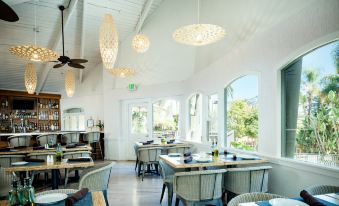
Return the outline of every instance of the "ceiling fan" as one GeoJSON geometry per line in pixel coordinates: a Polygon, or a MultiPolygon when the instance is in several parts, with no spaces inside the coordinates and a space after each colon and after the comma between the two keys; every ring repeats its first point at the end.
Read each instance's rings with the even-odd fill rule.
{"type": "Polygon", "coordinates": [[[85,67],[80,63],[85,63],[89,61],[85,59],[71,59],[67,56],[65,56],[64,51],[64,29],[63,16],[63,12],[65,9],[65,7],[61,5],[59,8],[61,12],[62,24],[62,43],[63,55],[58,58],[59,63],[53,66],[53,68],[59,68],[65,65],[66,64],[71,67],[80,69],[84,69],[85,67]]]}
{"type": "Polygon", "coordinates": [[[0,19],[6,21],[10,22],[14,22],[19,20],[19,18],[17,14],[15,12],[11,7],[1,0],[0,1],[0,19]]]}

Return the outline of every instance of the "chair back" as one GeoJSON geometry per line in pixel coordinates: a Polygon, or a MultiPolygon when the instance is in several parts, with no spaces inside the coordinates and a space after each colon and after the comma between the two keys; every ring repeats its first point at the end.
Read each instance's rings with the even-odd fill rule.
{"type": "Polygon", "coordinates": [[[80,134],[77,132],[72,132],[68,133],[62,134],[61,142],[64,144],[79,143],[79,138],[80,134]]]}
{"type": "Polygon", "coordinates": [[[314,195],[319,195],[331,193],[338,193],[339,191],[339,186],[325,185],[314,185],[316,186],[312,186],[305,189],[309,194],[314,195]]]}
{"type": "Polygon", "coordinates": [[[100,191],[107,190],[110,176],[112,168],[115,164],[115,162],[110,163],[110,164],[95,170],[90,171],[82,176],[79,183],[79,190],[82,188],[88,188],[90,192],[91,191],[100,191]]]}
{"type": "Polygon", "coordinates": [[[189,151],[190,151],[191,147],[187,145],[183,146],[179,146],[169,147],[167,151],[168,151],[168,155],[170,153],[178,153],[183,154],[189,151]]]}
{"type": "Polygon", "coordinates": [[[33,153],[27,154],[27,157],[30,158],[35,159],[39,159],[47,161],[47,157],[48,155],[52,155],[54,159],[55,162],[57,160],[55,159],[56,153],[54,152],[46,152],[42,153],[38,152],[37,153],[33,153]]]}
{"type": "Polygon", "coordinates": [[[236,194],[250,193],[253,192],[267,192],[268,190],[268,176],[269,170],[273,167],[269,166],[260,166],[258,167],[253,167],[235,168],[231,168],[226,170],[228,171],[224,176],[224,188],[228,191],[232,192],[236,194]]]}
{"type": "Polygon", "coordinates": [[[190,201],[197,201],[212,200],[221,198],[222,194],[222,177],[226,170],[222,169],[217,170],[206,170],[202,171],[184,172],[175,173],[174,178],[174,189],[175,193],[185,200],[190,201]]]}
{"type": "Polygon", "coordinates": [[[83,140],[89,143],[99,142],[100,140],[100,132],[88,132],[84,134],[83,140]]]}
{"type": "Polygon", "coordinates": [[[174,169],[167,164],[161,160],[159,160],[160,170],[161,177],[162,177],[164,181],[169,178],[173,176],[175,173],[174,169]]]}
{"type": "Polygon", "coordinates": [[[91,152],[89,151],[79,151],[75,152],[67,152],[63,154],[63,158],[65,159],[69,159],[83,157],[91,157],[91,152]]]}
{"type": "Polygon", "coordinates": [[[31,136],[29,135],[15,135],[13,136],[9,136],[7,140],[8,140],[8,143],[10,147],[26,147],[30,146],[31,138],[31,136]]]}
{"type": "Polygon", "coordinates": [[[53,144],[56,144],[57,142],[57,134],[45,134],[43,135],[37,136],[36,139],[38,145],[43,146],[46,144],[47,144],[51,141],[53,141],[53,144]]]}
{"type": "Polygon", "coordinates": [[[10,174],[6,172],[5,172],[4,168],[0,167],[0,197],[7,197],[8,195],[8,193],[11,188],[11,184],[12,178],[11,174],[10,174]]]}
{"type": "Polygon", "coordinates": [[[253,202],[263,201],[267,201],[276,198],[286,198],[284,197],[279,195],[266,193],[246,193],[237,196],[231,199],[227,206],[237,206],[242,203],[253,202]]]}
{"type": "Polygon", "coordinates": [[[25,155],[0,155],[0,167],[10,167],[13,162],[16,162],[23,161],[25,157],[25,155]]]}
{"type": "Polygon", "coordinates": [[[162,148],[158,147],[153,147],[151,148],[140,148],[138,149],[138,153],[139,161],[146,163],[151,162],[158,162],[159,160],[159,155],[161,155],[162,148]]]}

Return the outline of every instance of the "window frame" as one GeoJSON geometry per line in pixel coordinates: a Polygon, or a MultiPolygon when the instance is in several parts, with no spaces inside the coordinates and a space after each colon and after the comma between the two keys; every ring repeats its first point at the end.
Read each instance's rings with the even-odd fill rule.
{"type": "Polygon", "coordinates": [[[190,95],[189,96],[186,101],[187,109],[187,116],[186,114],[187,120],[186,139],[191,141],[194,142],[203,143],[203,113],[204,108],[203,104],[204,100],[202,92],[195,92],[190,95]],[[191,98],[195,95],[199,95],[200,97],[200,116],[199,120],[200,124],[198,136],[199,135],[201,136],[193,138],[191,132],[191,109],[190,102],[191,98]]]}

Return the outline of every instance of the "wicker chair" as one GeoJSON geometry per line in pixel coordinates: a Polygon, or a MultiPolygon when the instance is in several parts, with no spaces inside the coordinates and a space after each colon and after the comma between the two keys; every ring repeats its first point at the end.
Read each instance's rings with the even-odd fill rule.
{"type": "Polygon", "coordinates": [[[331,193],[338,193],[339,191],[339,186],[323,185],[314,185],[316,186],[312,186],[305,189],[309,194],[314,195],[319,195],[331,193]]]}
{"type": "Polygon", "coordinates": [[[239,194],[255,192],[267,192],[268,190],[268,171],[273,167],[267,166],[261,166],[257,167],[253,167],[235,168],[231,168],[226,170],[228,171],[224,176],[224,189],[228,192],[230,192],[238,195],[239,194]]]}
{"type": "Polygon", "coordinates": [[[41,135],[36,137],[36,142],[37,140],[38,145],[43,146],[46,144],[47,144],[51,141],[54,143],[52,144],[56,144],[57,142],[57,134],[43,134],[45,135],[41,135]]]}
{"type": "Polygon", "coordinates": [[[247,193],[239,195],[238,196],[233,198],[227,205],[228,206],[237,206],[241,203],[252,202],[263,201],[267,201],[276,198],[286,198],[284,197],[279,195],[266,193],[247,193]]]}
{"type": "Polygon", "coordinates": [[[179,146],[169,147],[167,150],[168,154],[171,153],[176,153],[185,154],[183,153],[187,152],[191,150],[191,147],[187,145],[183,146],[179,146]]]}
{"type": "MultiPolygon", "coordinates": [[[[36,159],[40,159],[45,160],[45,162],[47,161],[47,157],[48,155],[52,155],[54,159],[55,162],[56,158],[56,153],[54,152],[45,152],[41,153],[39,152],[35,152],[37,153],[33,153],[27,154],[28,159],[29,158],[36,159]]],[[[51,171],[47,170],[44,170],[40,171],[33,171],[32,174],[32,183],[33,181],[35,176],[41,174],[39,173],[44,173],[45,175],[45,183],[49,182],[48,181],[48,173],[51,171]]]]}
{"type": "Polygon", "coordinates": [[[71,133],[66,133],[62,134],[61,141],[64,144],[79,143],[79,139],[80,133],[76,132],[69,132],[71,133]]]}
{"type": "Polygon", "coordinates": [[[110,177],[112,168],[115,164],[115,162],[111,162],[110,164],[94,170],[88,170],[82,174],[82,176],[80,180],[78,189],[87,188],[91,191],[103,191],[107,206],[108,205],[107,192],[110,177]]]}
{"type": "Polygon", "coordinates": [[[97,142],[99,145],[101,158],[102,157],[103,159],[103,155],[100,141],[100,132],[88,132],[84,134],[83,141],[88,142],[88,144],[93,144],[94,148],[93,146],[93,151],[95,155],[95,160],[96,158],[96,146],[97,142]]]}
{"type": "Polygon", "coordinates": [[[159,160],[160,169],[160,173],[162,177],[163,181],[163,186],[160,201],[161,204],[163,198],[166,187],[168,188],[168,205],[170,206],[172,205],[173,191],[173,180],[175,172],[182,172],[185,170],[183,169],[175,169],[171,167],[167,164],[165,163],[161,160],[159,160]]]}
{"type": "Polygon", "coordinates": [[[8,142],[8,145],[11,147],[26,147],[30,146],[31,138],[31,136],[27,135],[13,135],[15,136],[10,136],[7,138],[8,142]]]}
{"type": "MultiPolygon", "coordinates": [[[[83,157],[89,157],[91,156],[91,152],[87,151],[80,151],[76,152],[68,152],[63,154],[63,159],[69,159],[83,157]]],[[[80,168],[74,168],[70,169],[65,169],[65,189],[66,187],[68,182],[69,176],[69,175],[72,171],[76,171],[80,168]]]]}
{"type": "Polygon", "coordinates": [[[25,157],[25,155],[0,155],[0,167],[10,167],[13,162],[23,161],[25,157]]]}
{"type": "Polygon", "coordinates": [[[223,205],[221,197],[222,197],[222,176],[227,170],[221,169],[219,170],[207,170],[203,171],[183,172],[175,173],[174,178],[174,190],[176,194],[176,206],[178,206],[180,200],[184,202],[187,206],[199,204],[206,205],[211,204],[219,206],[223,205]]]}
{"type": "Polygon", "coordinates": [[[138,151],[139,147],[136,143],[134,146],[135,155],[136,155],[135,170],[136,171],[139,161],[138,156],[138,151]]]}
{"type": "Polygon", "coordinates": [[[8,196],[8,193],[11,188],[11,186],[12,176],[6,172],[5,173],[4,168],[0,167],[0,197],[3,198],[8,196]]]}
{"type": "Polygon", "coordinates": [[[138,150],[139,164],[139,168],[143,167],[142,168],[142,182],[147,168],[148,167],[150,167],[153,163],[157,169],[159,162],[159,155],[161,154],[162,148],[160,147],[153,147],[151,148],[141,148],[138,150]]]}

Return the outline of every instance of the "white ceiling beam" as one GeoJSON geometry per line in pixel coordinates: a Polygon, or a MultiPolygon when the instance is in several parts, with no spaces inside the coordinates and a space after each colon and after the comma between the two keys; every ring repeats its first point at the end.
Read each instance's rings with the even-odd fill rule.
{"type": "Polygon", "coordinates": [[[148,15],[154,0],[146,0],[146,1],[141,14],[139,18],[138,22],[135,28],[135,32],[138,33],[139,33],[142,28],[143,25],[145,20],[146,19],[148,15]]]}
{"type": "Polygon", "coordinates": [[[32,1],[30,0],[4,0],[5,3],[10,6],[14,6],[20,4],[25,3],[29,1],[32,1]]]}
{"type": "MultiPolygon", "coordinates": [[[[83,5],[82,20],[81,35],[80,52],[80,58],[83,59],[84,57],[85,41],[85,35],[86,31],[85,27],[86,23],[85,18],[87,4],[87,0],[83,0],[83,5]]],[[[83,80],[83,69],[79,69],[79,83],[81,84],[83,80]]]]}
{"type": "MultiPolygon", "coordinates": [[[[41,67],[40,71],[42,71],[41,75],[39,79],[38,85],[36,91],[37,94],[39,94],[45,85],[47,79],[50,72],[52,68],[52,66],[48,64],[43,64],[41,67]]],[[[76,7],[78,0],[73,0],[67,9],[64,10],[64,15],[65,13],[64,20],[64,30],[66,30],[68,24],[70,19],[71,19],[72,14],[76,7]]],[[[49,49],[55,51],[62,38],[62,34],[61,25],[57,25],[58,31],[57,29],[57,33],[55,39],[51,39],[49,43],[49,49]]]]}

